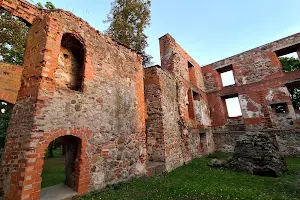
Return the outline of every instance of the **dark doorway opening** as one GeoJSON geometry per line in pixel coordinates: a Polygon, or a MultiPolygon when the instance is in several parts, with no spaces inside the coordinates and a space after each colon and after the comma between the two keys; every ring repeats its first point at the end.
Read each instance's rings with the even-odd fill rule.
{"type": "Polygon", "coordinates": [[[80,139],[76,137],[72,136],[62,136],[52,141],[49,145],[45,156],[43,169],[42,176],[42,188],[50,187],[54,185],[63,184],[76,191],[78,185],[77,181],[78,179],[79,165],[80,143],[80,139]]]}

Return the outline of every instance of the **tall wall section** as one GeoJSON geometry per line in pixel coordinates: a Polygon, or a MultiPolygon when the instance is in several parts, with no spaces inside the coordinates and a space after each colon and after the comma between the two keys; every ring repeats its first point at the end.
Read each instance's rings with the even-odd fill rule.
{"type": "MultiPolygon", "coordinates": [[[[32,24],[29,31],[22,75],[21,86],[13,112],[8,132],[6,147],[0,171],[0,192],[4,199],[39,199],[41,187],[41,176],[46,148],[52,140],[64,136],[74,136],[79,142],[79,149],[76,161],[76,170],[74,190],[79,194],[83,194],[89,191],[102,188],[106,185],[126,180],[144,175],[146,171],[146,147],[144,93],[143,72],[141,56],[135,52],[102,35],[81,19],[76,17],[71,13],[61,10],[54,11],[44,11],[31,20],[31,15],[27,18],[32,24]]],[[[16,9],[24,1],[14,1],[15,5],[8,5],[16,9]]],[[[7,1],[1,1],[1,6],[7,6],[7,1]]],[[[13,13],[18,13],[22,10],[13,10],[13,13]]]]}
{"type": "Polygon", "coordinates": [[[299,52],[300,34],[296,34],[237,55],[211,64],[202,68],[207,95],[212,118],[212,124],[214,128],[214,137],[217,150],[233,150],[234,140],[241,134],[248,130],[255,130],[266,131],[276,137],[280,144],[284,154],[300,154],[300,137],[298,129],[299,120],[296,114],[299,111],[293,107],[289,91],[290,85],[294,84],[297,85],[300,75],[300,71],[287,72],[283,72],[279,57],[292,52],[299,52]],[[235,96],[238,97],[242,113],[242,116],[234,118],[228,117],[225,99],[235,96]],[[235,84],[223,87],[220,74],[231,69],[234,75],[235,84]],[[278,112],[277,108],[285,109],[281,112],[278,112]]]}
{"type": "Polygon", "coordinates": [[[147,107],[147,116],[146,125],[148,156],[149,161],[154,162],[165,162],[166,169],[169,171],[183,164],[188,162],[192,159],[203,155],[213,151],[213,141],[212,134],[210,130],[210,113],[208,107],[206,95],[203,90],[204,86],[203,79],[200,66],[181,48],[171,36],[167,34],[160,39],[160,49],[162,66],[156,66],[145,69],[145,99],[147,107]]]}

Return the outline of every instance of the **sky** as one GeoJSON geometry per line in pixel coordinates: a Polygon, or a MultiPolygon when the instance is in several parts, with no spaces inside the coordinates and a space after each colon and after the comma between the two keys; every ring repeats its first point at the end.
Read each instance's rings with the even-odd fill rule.
{"type": "MultiPolygon", "coordinates": [[[[160,64],[159,45],[158,38],[168,33],[173,36],[178,43],[202,66],[206,65],[267,43],[293,34],[300,31],[300,16],[299,12],[300,4],[300,0],[194,0],[152,0],[151,13],[151,26],[146,30],[146,34],[149,35],[147,53],[154,57],[154,64],[160,64]]],[[[103,32],[107,28],[108,24],[103,23],[111,8],[110,4],[112,0],[51,0],[55,6],[72,12],[90,23],[90,25],[103,32]]],[[[46,2],[46,0],[42,0],[39,2],[46,2]]]]}
{"type": "MultiPolygon", "coordinates": [[[[160,64],[159,45],[158,38],[168,33],[202,66],[212,63],[245,51],[290,35],[300,32],[300,0],[200,0],[152,0],[151,13],[151,26],[147,28],[145,32],[148,36],[148,47],[145,52],[153,56],[154,64],[160,64]]],[[[112,0],[50,0],[58,8],[70,11],[87,21],[92,26],[102,32],[107,28],[108,24],[103,23],[111,8],[110,4],[112,0]]],[[[40,2],[46,2],[46,0],[41,0],[40,2]]]]}

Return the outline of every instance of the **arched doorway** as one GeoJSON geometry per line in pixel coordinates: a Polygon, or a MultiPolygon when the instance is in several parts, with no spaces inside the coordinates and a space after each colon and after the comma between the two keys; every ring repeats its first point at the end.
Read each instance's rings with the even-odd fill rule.
{"type": "Polygon", "coordinates": [[[68,136],[63,136],[56,139],[51,142],[48,147],[45,155],[42,176],[42,181],[41,188],[42,186],[41,195],[41,199],[62,199],[71,197],[77,195],[79,183],[79,168],[81,149],[81,139],[75,136],[67,135],[68,136]]]}

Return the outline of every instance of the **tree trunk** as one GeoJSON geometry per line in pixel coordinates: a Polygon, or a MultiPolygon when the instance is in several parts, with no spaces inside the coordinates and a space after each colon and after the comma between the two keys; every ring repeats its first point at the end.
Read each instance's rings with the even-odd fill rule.
{"type": "Polygon", "coordinates": [[[48,151],[48,158],[53,158],[54,157],[53,152],[54,142],[53,141],[49,144],[48,151]]]}
{"type": "Polygon", "coordinates": [[[62,156],[65,156],[66,154],[66,147],[65,143],[62,143],[62,156]]]}
{"type": "Polygon", "coordinates": [[[2,139],[0,139],[0,149],[4,149],[5,145],[4,144],[4,140],[2,139]]]}

